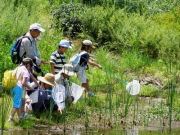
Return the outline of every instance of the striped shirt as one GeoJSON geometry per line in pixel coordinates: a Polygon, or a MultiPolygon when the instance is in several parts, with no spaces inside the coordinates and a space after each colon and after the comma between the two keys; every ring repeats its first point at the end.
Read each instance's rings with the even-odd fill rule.
{"type": "Polygon", "coordinates": [[[52,53],[50,59],[50,63],[54,63],[54,68],[55,74],[59,73],[61,70],[63,65],[66,64],[66,60],[64,54],[57,53],[59,52],[57,51],[56,51],[52,53]]]}

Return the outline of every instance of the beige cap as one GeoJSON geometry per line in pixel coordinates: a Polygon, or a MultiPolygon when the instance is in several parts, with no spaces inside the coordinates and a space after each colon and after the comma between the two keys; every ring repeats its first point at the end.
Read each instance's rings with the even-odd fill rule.
{"type": "Polygon", "coordinates": [[[81,43],[83,43],[83,45],[90,46],[93,48],[97,48],[94,46],[93,46],[91,41],[89,40],[85,40],[81,43]]]}

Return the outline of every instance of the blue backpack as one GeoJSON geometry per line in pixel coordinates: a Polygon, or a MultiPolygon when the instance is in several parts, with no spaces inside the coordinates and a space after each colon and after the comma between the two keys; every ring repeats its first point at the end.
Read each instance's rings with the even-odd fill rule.
{"type": "Polygon", "coordinates": [[[20,46],[23,38],[28,38],[30,41],[32,45],[32,42],[28,36],[22,35],[24,36],[19,37],[16,41],[12,46],[10,52],[11,59],[14,64],[20,64],[22,61],[22,59],[26,53],[26,51],[22,56],[22,57],[19,56],[20,46]]]}

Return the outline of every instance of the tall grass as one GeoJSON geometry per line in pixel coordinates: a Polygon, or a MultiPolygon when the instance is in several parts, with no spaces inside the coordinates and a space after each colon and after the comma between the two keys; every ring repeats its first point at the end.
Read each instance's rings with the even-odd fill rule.
{"type": "Polygon", "coordinates": [[[175,100],[174,99],[176,92],[176,85],[177,79],[176,81],[177,72],[178,74],[177,68],[173,70],[172,67],[173,67],[173,63],[170,61],[167,65],[166,63],[167,69],[168,74],[169,72],[168,87],[168,97],[169,113],[169,129],[171,132],[172,128],[173,114],[174,102],[175,100]]]}
{"type": "MultiPolygon", "coordinates": [[[[150,10],[142,11],[144,7],[148,7],[147,1],[142,2],[136,1],[131,1],[125,0],[123,4],[118,1],[111,1],[115,6],[109,5],[107,1],[103,1],[105,6],[95,6],[97,1],[93,1],[95,7],[83,6],[85,12],[80,12],[75,15],[80,18],[83,25],[83,32],[79,34],[76,38],[71,39],[75,45],[75,49],[66,51],[67,60],[68,59],[79,50],[82,40],[87,38],[92,40],[97,49],[92,52],[96,61],[102,65],[102,67],[111,73],[127,81],[131,81],[133,79],[141,79],[141,74],[148,75],[152,75],[158,78],[163,77],[165,85],[169,74],[164,72],[164,66],[162,66],[163,61],[166,60],[171,59],[175,61],[179,58],[179,29],[178,16],[174,16],[177,12],[172,13],[167,10],[171,4],[167,0],[164,4],[168,3],[169,5],[163,6],[166,8],[163,13],[159,11],[157,15],[156,9],[151,10],[151,16],[147,16],[150,12],[150,10]],[[118,5],[127,8],[125,9],[119,9],[116,7],[118,5]],[[169,20],[164,21],[161,15],[165,16],[165,18],[169,18],[169,20]],[[159,58],[161,58],[161,62],[159,63],[155,61],[159,58]],[[127,7],[133,5],[131,4],[134,3],[136,7],[127,7]],[[139,14],[135,12],[143,12],[139,14]]],[[[158,119],[162,112],[166,112],[164,108],[159,109],[159,106],[150,106],[149,110],[144,110],[145,106],[141,106],[141,101],[145,104],[142,97],[136,102],[136,97],[132,97],[126,92],[124,84],[120,82],[102,70],[94,67],[90,67],[87,73],[92,91],[96,93],[98,97],[92,98],[86,98],[80,101],[71,107],[64,110],[63,115],[55,115],[55,113],[49,112],[42,117],[43,119],[48,121],[49,131],[51,122],[62,123],[65,131],[68,124],[69,117],[73,119],[74,123],[78,118],[82,118],[87,133],[91,122],[91,115],[94,110],[100,110],[100,116],[104,125],[109,124],[113,127],[112,120],[115,120],[116,131],[118,128],[119,120],[124,118],[127,125],[133,120],[139,120],[141,125],[148,125],[150,116],[159,115],[158,119]],[[72,117],[68,116],[70,113],[72,117]]],[[[51,17],[49,12],[53,4],[61,5],[62,1],[54,0],[49,0],[49,4],[42,0],[32,1],[21,1],[21,4],[16,0],[13,5],[14,0],[4,0],[0,2],[0,9],[3,14],[0,16],[1,20],[0,25],[1,30],[0,35],[0,45],[2,50],[0,53],[0,64],[2,68],[0,70],[0,79],[5,70],[15,67],[10,61],[9,52],[11,45],[17,37],[28,31],[30,23],[40,22],[47,32],[42,33],[42,40],[37,43],[40,50],[42,59],[49,60],[50,54],[57,49],[57,45],[62,38],[66,38],[68,37],[63,37],[62,28],[56,29],[51,25],[51,17]]],[[[170,95],[168,100],[169,102],[169,121],[172,122],[173,108],[173,104],[175,85],[176,80],[169,79],[169,93],[164,93],[170,95]]],[[[146,96],[157,97],[161,95],[162,91],[158,91],[158,88],[148,85],[142,87],[143,89],[141,95],[146,96]]],[[[51,72],[49,66],[42,65],[42,69],[47,72],[51,72]]],[[[7,110],[1,109],[1,115],[6,116],[7,110]]],[[[6,106],[10,99],[5,97],[3,101],[6,106]]],[[[79,83],[76,76],[72,77],[73,82],[79,83]]],[[[150,7],[157,6],[155,2],[150,4],[150,7]]],[[[67,3],[71,1],[63,1],[64,3],[67,3]]],[[[2,123],[2,129],[5,127],[2,123]]],[[[3,124],[4,119],[1,117],[3,124]]],[[[159,1],[161,4],[163,1],[159,1]]]]}
{"type": "MultiPolygon", "coordinates": [[[[11,104],[12,100],[10,96],[8,95],[7,94],[4,90],[3,93],[0,99],[0,120],[1,134],[3,135],[3,134],[5,127],[5,123],[7,122],[11,108],[12,105],[11,104]]],[[[0,89],[2,90],[4,88],[1,87],[0,89]]]]}

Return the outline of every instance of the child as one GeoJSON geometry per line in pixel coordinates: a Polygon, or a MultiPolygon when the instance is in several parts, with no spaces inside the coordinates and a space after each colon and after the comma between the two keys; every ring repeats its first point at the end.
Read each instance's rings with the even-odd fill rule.
{"type": "Polygon", "coordinates": [[[45,91],[46,90],[52,89],[52,94],[48,96],[50,97],[48,98],[47,98],[43,101],[44,103],[44,108],[46,109],[50,109],[50,103],[51,95],[55,103],[53,110],[57,110],[61,115],[62,113],[62,111],[65,107],[65,101],[68,97],[68,103],[69,105],[73,102],[74,98],[72,95],[71,89],[69,88],[68,79],[71,76],[75,75],[74,71],[73,70],[73,66],[69,64],[65,64],[62,68],[62,69],[58,74],[54,75],[50,73],[47,73],[44,77],[40,76],[38,76],[38,80],[42,83],[41,84],[45,91]]]}
{"type": "Polygon", "coordinates": [[[91,66],[95,66],[101,69],[102,69],[102,66],[101,65],[96,63],[97,62],[93,62],[90,58],[90,57],[89,53],[92,52],[90,51],[96,47],[94,46],[93,46],[91,41],[89,40],[84,40],[82,43],[81,52],[79,53],[86,52],[81,55],[80,63],[80,67],[77,73],[78,78],[81,83],[82,83],[82,87],[84,87],[88,92],[88,96],[90,96],[94,95],[91,91],[89,86],[88,79],[86,75],[85,70],[89,69],[88,68],[88,64],[93,65],[91,66]]]}
{"type": "Polygon", "coordinates": [[[11,111],[11,114],[8,120],[8,122],[12,122],[13,120],[13,118],[16,112],[20,121],[21,117],[22,119],[21,115],[21,111],[24,110],[24,105],[22,97],[25,98],[21,95],[23,95],[23,91],[25,91],[24,88],[29,90],[33,90],[33,88],[32,87],[28,85],[30,81],[30,78],[34,81],[37,86],[41,89],[41,87],[36,80],[32,75],[30,72],[31,67],[32,69],[33,63],[31,58],[24,58],[22,62],[17,68],[17,72],[16,77],[18,80],[18,81],[15,87],[12,88],[11,91],[12,96],[13,100],[13,107],[11,111]]]}
{"type": "Polygon", "coordinates": [[[50,63],[51,73],[55,75],[56,74],[60,72],[62,68],[63,65],[66,64],[66,61],[64,53],[65,53],[68,48],[72,48],[70,42],[67,40],[61,40],[59,44],[58,45],[58,50],[54,51],[51,55],[50,59],[50,63]]]}

